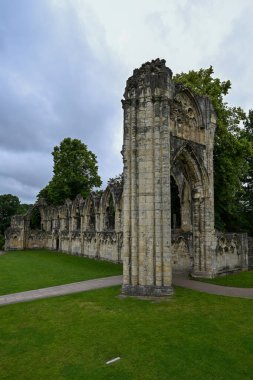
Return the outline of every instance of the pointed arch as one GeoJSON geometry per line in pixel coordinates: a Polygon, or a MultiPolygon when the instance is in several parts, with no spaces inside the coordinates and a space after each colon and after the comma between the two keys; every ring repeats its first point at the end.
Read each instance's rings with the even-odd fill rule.
{"type": "Polygon", "coordinates": [[[102,226],[104,230],[115,230],[115,220],[116,204],[115,195],[110,186],[108,186],[102,196],[101,201],[101,207],[103,218],[103,226],[102,226]]]}
{"type": "Polygon", "coordinates": [[[72,207],[72,216],[73,222],[72,227],[73,225],[73,230],[80,231],[82,227],[82,215],[84,200],[83,198],[79,193],[73,202],[72,207]]]}
{"type": "Polygon", "coordinates": [[[197,127],[202,128],[204,127],[204,120],[202,111],[198,100],[196,95],[187,87],[185,87],[181,85],[179,85],[177,95],[176,93],[175,99],[181,103],[184,110],[184,111],[189,118],[192,118],[194,114],[196,119],[197,125],[197,127]]]}
{"type": "Polygon", "coordinates": [[[95,199],[93,194],[91,193],[87,199],[86,202],[86,229],[90,231],[95,231],[96,229],[96,214],[95,199]]]}
{"type": "Polygon", "coordinates": [[[172,168],[177,166],[177,171],[182,173],[185,179],[190,185],[192,189],[202,188],[202,195],[206,194],[206,189],[208,182],[208,175],[205,167],[200,157],[198,157],[190,143],[186,142],[178,149],[174,155],[172,164],[172,168]]]}

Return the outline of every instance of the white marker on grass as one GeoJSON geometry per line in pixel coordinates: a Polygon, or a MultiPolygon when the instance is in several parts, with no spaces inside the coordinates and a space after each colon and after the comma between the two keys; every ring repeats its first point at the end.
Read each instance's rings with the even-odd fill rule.
{"type": "Polygon", "coordinates": [[[115,358],[110,360],[105,363],[107,364],[111,364],[121,359],[119,358],[121,357],[117,357],[115,358]]]}

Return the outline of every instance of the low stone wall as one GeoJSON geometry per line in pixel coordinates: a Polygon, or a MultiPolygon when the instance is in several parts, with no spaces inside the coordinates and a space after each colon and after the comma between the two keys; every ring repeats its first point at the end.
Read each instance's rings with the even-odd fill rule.
{"type": "Polygon", "coordinates": [[[110,261],[115,262],[122,262],[122,248],[123,236],[122,232],[108,231],[99,232],[91,231],[66,233],[54,234],[48,234],[47,232],[38,230],[32,230],[29,235],[25,243],[25,247],[28,249],[37,249],[44,248],[61,251],[70,254],[110,261]]]}
{"type": "Polygon", "coordinates": [[[226,273],[233,272],[241,270],[248,270],[248,241],[247,234],[229,233],[224,234],[217,231],[216,257],[214,261],[214,275],[221,275],[226,273]]]}
{"type": "MultiPolygon", "coordinates": [[[[248,239],[247,234],[231,233],[226,233],[216,232],[216,244],[215,255],[213,258],[213,276],[220,275],[227,273],[248,269],[248,256],[249,258],[249,266],[253,267],[253,238],[248,239]]],[[[193,237],[192,233],[188,232],[183,233],[183,232],[178,231],[176,232],[172,232],[172,267],[174,273],[192,273],[194,260],[193,243],[192,244],[193,237]]]]}
{"type": "MultiPolygon", "coordinates": [[[[80,231],[76,227],[75,219],[67,223],[63,216],[58,221],[58,217],[49,223],[44,223],[41,229],[34,230],[30,228],[29,221],[29,215],[25,216],[17,216],[13,217],[11,226],[6,232],[6,250],[25,249],[37,249],[44,248],[62,251],[70,254],[110,261],[115,262],[122,262],[122,253],[123,237],[120,213],[120,209],[118,209],[115,226],[115,230],[102,229],[107,225],[102,221],[106,217],[101,204],[96,210],[100,210],[100,214],[96,216],[97,222],[98,230],[87,229],[83,220],[80,231]],[[45,231],[46,226],[52,227],[45,231]]],[[[212,258],[212,274],[213,276],[241,270],[247,270],[248,266],[253,269],[253,238],[247,238],[247,234],[228,233],[224,234],[217,231],[213,257],[212,258]]],[[[183,232],[180,230],[172,230],[172,268],[174,273],[192,273],[194,262],[193,235],[191,232],[183,232]]],[[[53,210],[60,214],[61,208],[53,210]]],[[[43,213],[51,211],[46,208],[43,213]]],[[[72,204],[72,213],[75,209],[72,204]]]]}

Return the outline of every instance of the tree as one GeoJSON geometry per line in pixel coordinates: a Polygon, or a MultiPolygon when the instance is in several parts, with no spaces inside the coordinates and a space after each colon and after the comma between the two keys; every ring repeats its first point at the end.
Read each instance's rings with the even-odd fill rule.
{"type": "Polygon", "coordinates": [[[60,144],[59,146],[55,146],[52,153],[54,161],[53,177],[47,186],[43,189],[42,189],[38,195],[39,198],[44,198],[48,204],[55,205],[63,204],[66,198],[73,200],[80,193],[85,199],[93,188],[101,186],[101,179],[98,173],[98,168],[95,154],[88,150],[87,146],[78,139],[65,138],[60,144]]]}
{"type": "MultiPolygon", "coordinates": [[[[243,190],[241,194],[240,204],[242,209],[242,223],[245,230],[249,232],[252,237],[253,235],[253,158],[250,154],[247,158],[248,169],[249,168],[248,172],[244,178],[243,183],[243,190]]],[[[253,146],[253,110],[249,110],[248,116],[244,123],[244,127],[241,133],[243,137],[247,139],[253,146]]]]}
{"type": "Polygon", "coordinates": [[[27,211],[30,206],[30,205],[25,204],[21,204],[19,198],[16,196],[9,194],[2,194],[4,195],[0,195],[0,249],[3,249],[4,245],[4,235],[5,231],[10,225],[11,221],[11,217],[16,214],[23,214],[27,211]]]}
{"type": "Polygon", "coordinates": [[[16,214],[20,206],[20,201],[18,197],[10,194],[3,194],[5,195],[0,195],[0,233],[3,234],[7,227],[10,225],[11,217],[16,214]]]}
{"type": "Polygon", "coordinates": [[[247,174],[249,166],[247,160],[248,156],[252,156],[252,145],[242,133],[240,126],[241,122],[247,118],[244,112],[240,107],[229,107],[224,100],[224,96],[227,95],[231,85],[231,81],[222,81],[218,78],[213,78],[213,69],[211,65],[208,69],[201,69],[198,71],[190,71],[187,73],[176,74],[175,81],[181,83],[200,95],[207,95],[211,100],[217,115],[217,127],[215,135],[214,150],[214,180],[215,214],[215,220],[216,228],[220,229],[235,230],[240,230],[241,204],[238,202],[242,189],[243,180],[247,174]]]}

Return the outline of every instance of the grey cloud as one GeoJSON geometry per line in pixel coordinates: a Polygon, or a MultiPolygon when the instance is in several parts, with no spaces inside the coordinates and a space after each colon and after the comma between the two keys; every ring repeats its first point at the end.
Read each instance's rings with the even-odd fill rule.
{"type": "Polygon", "coordinates": [[[252,43],[253,27],[252,21],[253,17],[253,8],[251,6],[242,13],[233,23],[233,28],[221,47],[220,54],[217,58],[217,66],[224,78],[230,79],[232,83],[232,88],[228,97],[229,101],[234,105],[239,105],[246,109],[253,108],[253,95],[252,78],[253,56],[253,52],[251,47],[252,43]]]}
{"type": "Polygon", "coordinates": [[[34,199],[35,198],[31,197],[31,192],[35,194],[39,193],[38,192],[38,188],[34,188],[28,185],[22,183],[15,179],[16,178],[3,176],[0,175],[0,180],[1,186],[0,191],[1,189],[1,194],[10,194],[18,196],[22,203],[34,203],[34,199]]]}
{"type": "Polygon", "coordinates": [[[0,4],[0,87],[0,192],[4,193],[7,189],[20,192],[20,197],[25,196],[27,201],[30,188],[30,201],[34,200],[37,190],[45,186],[51,175],[49,168],[52,164],[51,153],[53,147],[65,137],[81,138],[98,157],[104,161],[98,163],[103,174],[119,173],[122,164],[120,153],[113,150],[110,141],[116,126],[111,124],[110,120],[120,108],[120,97],[123,89],[119,87],[121,75],[119,67],[109,54],[102,33],[100,37],[102,46],[101,56],[97,57],[90,46],[84,27],[75,8],[69,5],[68,9],[55,9],[50,0],[22,0],[3,0],[0,4]],[[9,152],[9,159],[5,161],[1,160],[3,153],[9,152]],[[39,163],[38,153],[44,156],[39,163]]]}

